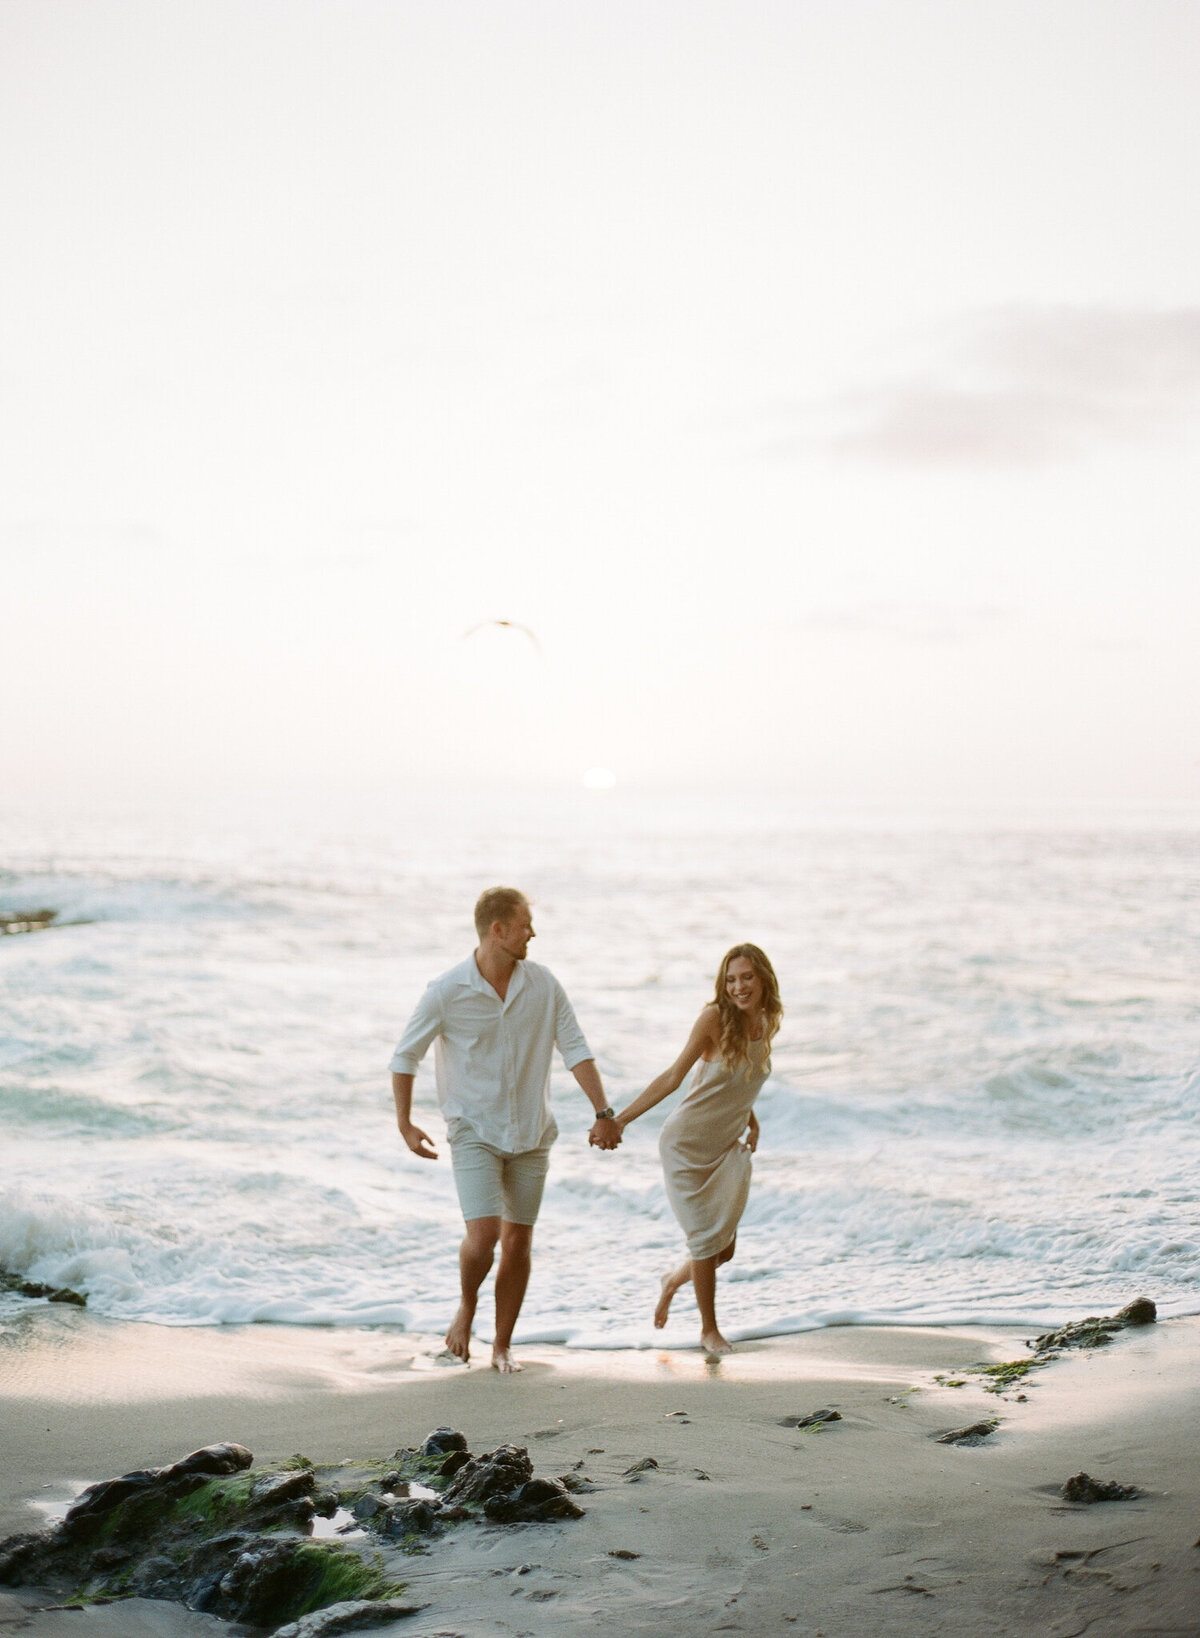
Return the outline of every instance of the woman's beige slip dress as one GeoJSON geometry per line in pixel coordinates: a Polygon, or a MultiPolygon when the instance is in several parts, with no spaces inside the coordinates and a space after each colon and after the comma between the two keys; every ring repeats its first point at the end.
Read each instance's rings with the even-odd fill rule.
{"type": "Polygon", "coordinates": [[[748,1196],[752,1166],[751,1152],[739,1141],[745,1131],[752,1106],[770,1071],[769,1047],[763,1041],[750,1043],[750,1057],[731,1069],[722,1058],[698,1062],[690,1089],[662,1127],[659,1143],[667,1197],[685,1235],[691,1257],[705,1258],[719,1255],[734,1239],[748,1196]]]}

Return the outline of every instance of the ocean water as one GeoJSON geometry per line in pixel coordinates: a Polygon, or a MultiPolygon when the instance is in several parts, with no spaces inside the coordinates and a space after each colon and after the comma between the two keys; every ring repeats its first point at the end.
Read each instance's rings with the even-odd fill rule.
{"type": "MultiPolygon", "coordinates": [[[[981,819],[840,814],[624,799],[613,793],[537,805],[486,824],[464,804],[346,818],[40,819],[0,814],[0,908],[54,906],[62,926],[0,941],[0,1267],[84,1290],[99,1313],[172,1325],[262,1322],[441,1330],[453,1309],[460,1224],[448,1162],[419,1163],[396,1134],[386,1071],[393,1042],[426,980],[471,950],[470,906],[482,886],[510,880],[532,895],[538,936],[531,953],[563,979],[617,1105],[628,1099],[678,1052],[728,944],[751,937],[773,956],[788,1011],[758,1107],[763,1135],[735,1261],[721,1274],[719,1314],[735,1338],[849,1322],[1047,1324],[1151,1295],[1165,1315],[1200,1312],[1200,881],[1197,816],[981,819]]],[[[637,1124],[613,1156],[586,1148],[587,1102],[557,1062],[553,1086],[559,1126],[520,1337],[598,1347],[648,1345],[659,1275],[683,1250],[660,1185],[655,1140],[670,1101],[637,1124]]],[[[418,1083],[417,1119],[440,1138],[429,1059],[418,1083]]],[[[685,1291],[665,1340],[694,1341],[696,1314],[685,1291]]]]}

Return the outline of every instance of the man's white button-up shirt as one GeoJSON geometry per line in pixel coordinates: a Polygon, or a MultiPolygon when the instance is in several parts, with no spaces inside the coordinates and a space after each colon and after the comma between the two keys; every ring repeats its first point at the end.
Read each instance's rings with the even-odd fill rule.
{"type": "Polygon", "coordinates": [[[513,971],[504,1001],[480,973],[473,955],[429,984],[415,1010],[391,1059],[392,1072],[414,1075],[430,1043],[436,1041],[435,1064],[438,1100],[453,1137],[458,1120],[469,1126],[482,1141],[510,1154],[546,1146],[557,1134],[549,1099],[551,1052],[556,1044],[568,1069],[593,1057],[562,986],[547,969],[525,959],[513,971]]]}

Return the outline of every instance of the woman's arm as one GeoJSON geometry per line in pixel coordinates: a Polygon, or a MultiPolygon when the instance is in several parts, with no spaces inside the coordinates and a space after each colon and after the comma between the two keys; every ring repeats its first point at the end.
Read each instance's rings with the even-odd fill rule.
{"type": "Polygon", "coordinates": [[[746,1142],[746,1147],[752,1155],[757,1149],[760,1132],[760,1127],[756,1116],[752,1110],[749,1115],[746,1142]]]}
{"type": "Polygon", "coordinates": [[[678,1089],[687,1074],[706,1049],[718,1043],[719,1039],[716,1030],[719,1014],[716,1005],[708,1005],[700,1015],[690,1034],[684,1049],[669,1068],[650,1082],[646,1089],[615,1117],[622,1132],[633,1121],[678,1089]]]}

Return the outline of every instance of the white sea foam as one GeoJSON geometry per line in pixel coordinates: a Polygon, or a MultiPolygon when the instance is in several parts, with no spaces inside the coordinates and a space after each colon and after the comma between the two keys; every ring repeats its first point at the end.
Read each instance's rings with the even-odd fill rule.
{"type": "MultiPolygon", "coordinates": [[[[1150,1293],[1166,1314],[1199,1311],[1200,1021],[1191,988],[1200,915],[1189,831],[948,831],[734,827],[701,816],[626,815],[614,800],[602,823],[547,822],[488,838],[455,821],[379,837],[244,832],[200,845],[182,829],[157,835],[58,826],[52,849],[10,823],[0,907],[48,903],[75,925],[0,942],[0,1267],[86,1291],[99,1312],[175,1325],[258,1322],[441,1329],[453,1298],[459,1221],[449,1168],[412,1159],[396,1137],[384,1070],[393,1040],[425,980],[470,948],[469,907],[480,885],[516,878],[537,900],[538,956],[563,977],[617,1103],[633,1093],[678,1050],[727,943],[752,936],[774,955],[789,1011],[759,1108],[764,1133],[735,1261],[722,1275],[722,1314],[732,1335],[758,1336],[839,1323],[1052,1323],[1150,1293]]],[[[662,1193],[654,1142],[666,1105],[633,1128],[616,1156],[586,1148],[587,1108],[568,1075],[555,1071],[560,1124],[523,1334],[595,1347],[658,1343],[648,1318],[660,1271],[681,1254],[680,1238],[662,1193]]],[[[665,1340],[694,1341],[695,1311],[681,1296],[665,1340]]],[[[441,1138],[427,1067],[418,1084],[419,1119],[441,1138]]]]}

